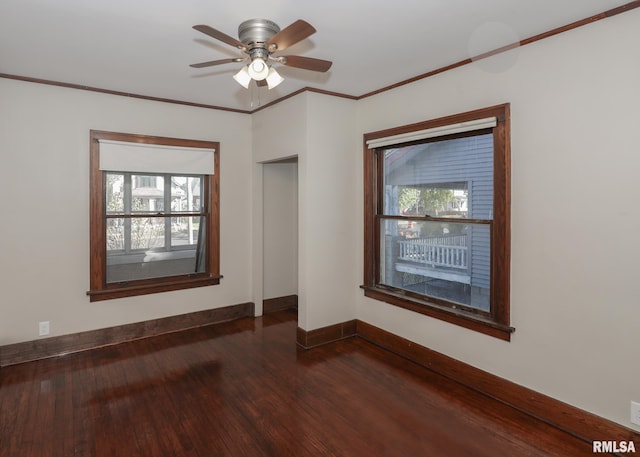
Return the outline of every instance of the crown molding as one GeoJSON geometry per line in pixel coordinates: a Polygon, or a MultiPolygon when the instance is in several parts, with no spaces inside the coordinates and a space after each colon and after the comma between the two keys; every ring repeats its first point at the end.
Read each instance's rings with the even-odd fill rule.
{"type": "Polygon", "coordinates": [[[306,87],[293,92],[252,110],[244,110],[219,106],[136,94],[75,84],[62,82],[4,73],[0,73],[0,78],[16,80],[108,94],[146,100],[204,108],[246,114],[251,114],[272,106],[304,92],[309,92],[354,100],[359,100],[373,96],[447,71],[520,47],[605,19],[633,10],[640,7],[640,0],[635,0],[626,4],[583,19],[522,40],[467,59],[462,60],[451,64],[358,96],[323,90],[318,88],[306,87]]]}

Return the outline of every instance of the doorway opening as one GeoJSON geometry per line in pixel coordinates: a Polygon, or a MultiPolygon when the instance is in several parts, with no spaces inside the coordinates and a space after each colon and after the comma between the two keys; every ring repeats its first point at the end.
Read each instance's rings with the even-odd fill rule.
{"type": "Polygon", "coordinates": [[[298,160],[296,156],[286,159],[280,160],[263,164],[263,314],[284,309],[297,308],[298,298],[298,160]]]}

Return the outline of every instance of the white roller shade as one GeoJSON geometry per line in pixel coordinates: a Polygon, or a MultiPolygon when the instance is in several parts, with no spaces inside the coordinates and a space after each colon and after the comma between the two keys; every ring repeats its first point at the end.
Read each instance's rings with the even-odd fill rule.
{"type": "Polygon", "coordinates": [[[100,170],[107,171],[115,171],[161,173],[181,174],[210,175],[214,174],[214,149],[194,148],[104,140],[99,140],[100,148],[100,170]]]}
{"type": "Polygon", "coordinates": [[[454,124],[401,134],[373,139],[366,142],[369,149],[377,148],[390,145],[414,141],[441,136],[478,130],[495,127],[497,125],[497,121],[495,117],[486,118],[454,124]]]}

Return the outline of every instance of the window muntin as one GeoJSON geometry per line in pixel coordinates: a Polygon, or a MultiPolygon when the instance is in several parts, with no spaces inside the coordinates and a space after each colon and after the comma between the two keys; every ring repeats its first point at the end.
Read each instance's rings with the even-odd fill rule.
{"type": "Polygon", "coordinates": [[[509,175],[508,104],[488,109],[365,135],[365,282],[363,286],[366,295],[508,340],[513,329],[509,325],[509,175]],[[472,122],[490,116],[495,117],[494,127],[442,136],[413,140],[408,143],[389,144],[384,138],[411,138],[411,130],[439,129],[450,124],[472,122]],[[383,144],[376,148],[370,144],[383,144]]]}
{"type": "Polygon", "coordinates": [[[219,284],[219,215],[218,211],[219,167],[219,143],[93,131],[91,137],[91,288],[88,293],[93,301],[215,284],[219,284]],[[212,175],[193,175],[182,173],[101,170],[100,141],[127,145],[131,143],[134,153],[141,149],[135,145],[147,146],[143,153],[148,164],[157,145],[164,168],[168,162],[165,158],[172,152],[197,157],[197,150],[210,151],[212,175]]]}

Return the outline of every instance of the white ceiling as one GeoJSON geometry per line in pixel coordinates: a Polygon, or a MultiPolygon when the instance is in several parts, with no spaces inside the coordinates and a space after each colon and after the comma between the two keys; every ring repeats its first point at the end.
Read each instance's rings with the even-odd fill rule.
{"type": "Polygon", "coordinates": [[[626,4],[629,0],[362,0],[243,0],[239,1],[201,0],[0,0],[0,73],[98,88],[108,90],[244,110],[251,110],[305,87],[359,96],[468,58],[485,51],[518,41],[626,4]],[[273,90],[240,87],[231,77],[242,65],[236,63],[200,69],[189,68],[191,63],[242,56],[236,49],[192,29],[195,24],[207,24],[235,38],[238,24],[250,18],[268,18],[283,28],[298,19],[304,19],[317,29],[317,33],[286,50],[284,54],[300,55],[334,61],[332,68],[326,73],[276,66],[286,81],[273,90]]]}

